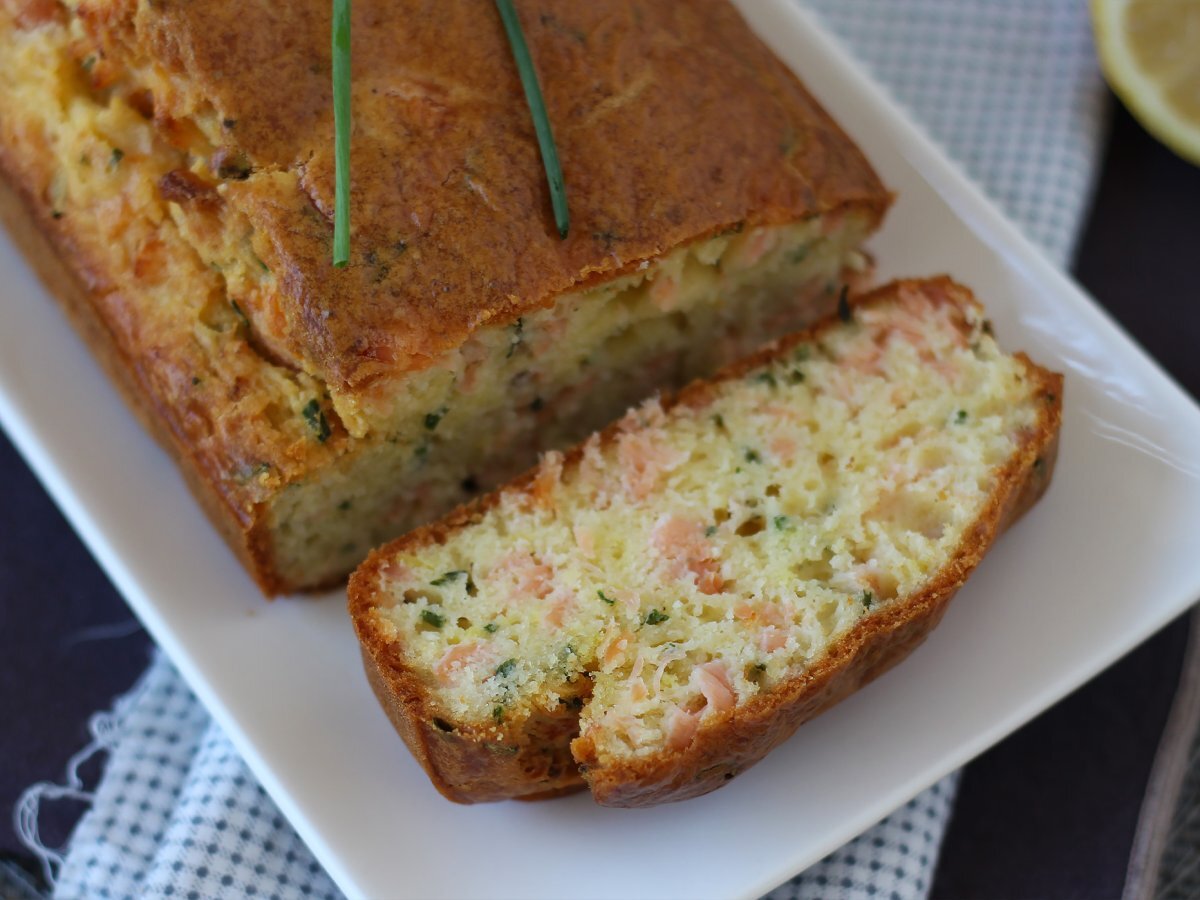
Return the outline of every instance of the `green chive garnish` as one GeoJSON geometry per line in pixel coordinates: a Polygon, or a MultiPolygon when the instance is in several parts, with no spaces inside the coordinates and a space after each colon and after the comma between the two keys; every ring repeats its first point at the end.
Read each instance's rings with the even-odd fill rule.
{"type": "Polygon", "coordinates": [[[496,0],[496,5],[509,41],[532,118],[549,187],[555,221],[560,238],[566,239],[569,229],[569,219],[564,180],[541,90],[517,14],[510,0],[496,0]]]}
{"type": "Polygon", "coordinates": [[[333,266],[344,267],[349,262],[350,129],[351,125],[350,68],[350,0],[333,0],[332,55],[332,66],[335,136],[335,205],[333,251],[333,266]]]}

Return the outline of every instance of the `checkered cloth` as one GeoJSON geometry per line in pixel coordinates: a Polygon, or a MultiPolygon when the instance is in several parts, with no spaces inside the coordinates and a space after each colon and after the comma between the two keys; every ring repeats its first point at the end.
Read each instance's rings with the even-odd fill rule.
{"type": "MultiPolygon", "coordinates": [[[[1076,0],[799,0],[812,7],[898,100],[1056,262],[1067,264],[1095,170],[1105,97],[1096,66],[1084,2],[1076,0]]],[[[105,773],[63,856],[37,842],[37,807],[40,799],[86,795],[75,773],[82,756],[73,760],[66,786],[37,785],[28,792],[17,811],[19,830],[44,860],[59,897],[176,896],[182,898],[254,895],[273,898],[340,897],[335,887],[166,660],[159,655],[137,687],[110,711],[93,717],[93,747],[110,753],[105,773]]],[[[870,830],[769,895],[772,900],[799,898],[925,898],[957,784],[957,773],[935,785],[870,830]]]]}

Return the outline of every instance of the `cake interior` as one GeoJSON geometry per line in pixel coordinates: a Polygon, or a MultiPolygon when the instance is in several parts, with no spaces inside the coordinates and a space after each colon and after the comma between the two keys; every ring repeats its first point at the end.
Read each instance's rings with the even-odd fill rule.
{"type": "Polygon", "coordinates": [[[1049,400],[1027,363],[999,352],[977,308],[905,287],[896,301],[860,307],[849,322],[789,348],[782,358],[712,387],[665,412],[654,400],[630,412],[612,441],[589,440],[579,458],[546,457],[529,494],[507,493],[475,523],[439,542],[404,548],[382,563],[379,605],[368,614],[372,624],[427,686],[434,711],[451,726],[502,746],[530,720],[555,714],[580,716],[579,731],[590,736],[602,761],[685,749],[711,718],[807,671],[848,630],[922,590],[952,557],[995,488],[997,478],[1049,400]]]}
{"type": "Polygon", "coordinates": [[[321,580],[327,572],[351,569],[372,548],[533,466],[540,452],[577,442],[658,390],[677,387],[755,349],[768,338],[804,326],[833,308],[844,278],[853,278],[862,261],[854,249],[865,235],[865,223],[849,223],[825,236],[815,220],[791,226],[727,234],[676,250],[627,275],[560,298],[555,305],[504,328],[481,332],[442,366],[412,376],[394,391],[395,403],[386,427],[368,434],[318,478],[295,481],[272,503],[270,520],[277,550],[290,571],[306,571],[306,580],[321,580]]]}

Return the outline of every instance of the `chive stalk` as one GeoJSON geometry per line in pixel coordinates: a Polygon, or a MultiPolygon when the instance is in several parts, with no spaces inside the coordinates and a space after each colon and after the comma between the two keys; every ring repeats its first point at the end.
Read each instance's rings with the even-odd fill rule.
{"type": "Polygon", "coordinates": [[[507,35],[532,118],[541,156],[546,173],[555,221],[560,238],[566,239],[569,229],[569,217],[564,180],[550,124],[540,86],[518,17],[511,0],[496,0],[496,5],[507,35]]]}
{"type": "Polygon", "coordinates": [[[332,55],[332,69],[335,133],[335,205],[333,251],[333,266],[345,267],[349,260],[350,131],[351,123],[350,75],[350,0],[333,0],[332,55]]]}

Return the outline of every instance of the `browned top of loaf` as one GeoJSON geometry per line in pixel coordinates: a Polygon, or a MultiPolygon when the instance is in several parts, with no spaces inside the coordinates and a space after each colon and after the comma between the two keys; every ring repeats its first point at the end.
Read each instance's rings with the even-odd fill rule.
{"type": "Polygon", "coordinates": [[[353,4],[352,250],[350,266],[340,271],[330,266],[334,177],[329,0],[292,0],[286,4],[238,0],[84,0],[82,15],[110,54],[126,65],[166,72],[173,84],[170,97],[156,98],[155,117],[166,126],[197,111],[215,111],[231,152],[245,154],[254,171],[248,180],[231,183],[228,198],[271,243],[289,350],[334,388],[355,392],[382,377],[425,367],[486,323],[505,323],[552,302],[557,293],[734,225],[782,223],[858,204],[880,218],[890,198],[860,151],[724,0],[518,0],[517,6],[541,82],[564,170],[571,214],[571,235],[563,242],[556,232],[529,111],[494,4],[471,0],[364,0],[353,4]]]}

